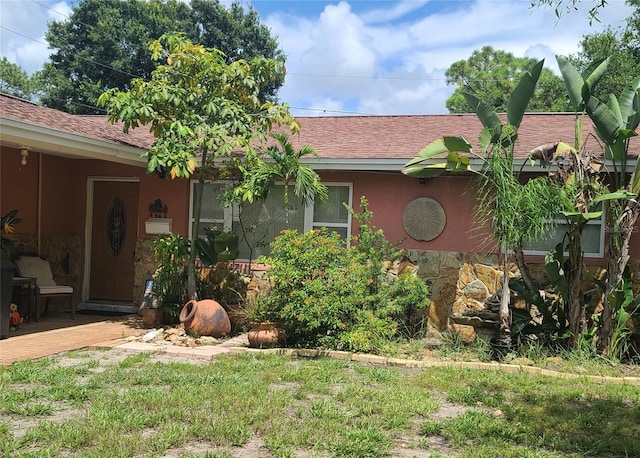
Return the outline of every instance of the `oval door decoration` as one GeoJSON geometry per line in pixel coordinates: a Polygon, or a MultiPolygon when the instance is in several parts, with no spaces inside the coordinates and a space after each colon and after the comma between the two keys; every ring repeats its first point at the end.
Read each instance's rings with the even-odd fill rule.
{"type": "Polygon", "coordinates": [[[123,249],[126,236],[127,227],[126,218],[126,211],[124,203],[121,198],[115,198],[111,205],[108,216],[106,229],[107,235],[107,242],[109,250],[113,256],[118,256],[123,249]]]}
{"type": "Polygon", "coordinates": [[[444,229],[446,222],[446,216],[443,207],[434,199],[426,197],[421,197],[411,201],[406,207],[403,214],[403,225],[407,234],[417,241],[429,241],[434,239],[440,235],[444,229]]]}

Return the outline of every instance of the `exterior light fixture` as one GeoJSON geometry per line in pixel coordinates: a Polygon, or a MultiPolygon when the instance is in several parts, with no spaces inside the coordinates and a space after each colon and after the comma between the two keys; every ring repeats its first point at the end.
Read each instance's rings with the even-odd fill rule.
{"type": "Polygon", "coordinates": [[[26,166],[27,162],[27,158],[30,150],[30,148],[26,146],[20,146],[21,164],[22,166],[26,166]]]}

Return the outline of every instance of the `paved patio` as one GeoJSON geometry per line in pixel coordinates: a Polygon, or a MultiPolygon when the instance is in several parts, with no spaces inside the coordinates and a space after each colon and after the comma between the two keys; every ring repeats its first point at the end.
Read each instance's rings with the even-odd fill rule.
{"type": "Polygon", "coordinates": [[[217,355],[229,352],[231,347],[247,346],[246,334],[228,339],[217,345],[198,346],[193,348],[135,341],[127,338],[141,335],[148,331],[142,324],[142,319],[136,315],[128,315],[120,317],[109,317],[94,315],[76,314],[76,319],[71,319],[69,313],[55,312],[41,317],[39,322],[24,323],[15,331],[10,331],[7,339],[0,340],[0,363],[4,365],[23,360],[40,358],[67,351],[86,348],[93,349],[102,349],[115,348],[119,350],[135,352],[159,352],[191,358],[211,359],[217,355]]]}

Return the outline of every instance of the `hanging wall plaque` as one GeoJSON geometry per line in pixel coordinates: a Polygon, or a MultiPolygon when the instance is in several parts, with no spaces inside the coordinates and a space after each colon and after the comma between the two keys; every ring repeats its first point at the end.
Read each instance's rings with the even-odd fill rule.
{"type": "Polygon", "coordinates": [[[429,241],[434,239],[440,235],[444,229],[446,222],[446,216],[443,207],[435,199],[425,197],[413,199],[406,207],[403,214],[403,226],[408,235],[414,239],[420,241],[429,241]]]}

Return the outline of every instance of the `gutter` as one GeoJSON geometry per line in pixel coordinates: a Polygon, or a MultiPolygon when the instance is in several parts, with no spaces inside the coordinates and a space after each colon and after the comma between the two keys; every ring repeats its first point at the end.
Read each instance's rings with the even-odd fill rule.
{"type": "Polygon", "coordinates": [[[147,160],[141,157],[145,149],[119,143],[89,138],[84,136],[45,127],[38,126],[8,118],[0,117],[0,124],[2,128],[0,132],[0,141],[4,144],[26,145],[40,152],[72,158],[81,159],[96,159],[136,166],[146,167],[147,160]]]}
{"type": "MultiPolygon", "coordinates": [[[[316,171],[327,170],[362,171],[381,171],[400,172],[405,168],[405,164],[413,158],[397,158],[393,159],[373,158],[357,159],[325,158],[321,157],[319,158],[303,158],[302,163],[306,164],[316,171]]],[[[514,169],[529,173],[546,173],[557,169],[557,166],[545,167],[536,164],[532,165],[528,159],[514,159],[514,169]]],[[[482,167],[483,160],[476,158],[470,158],[471,169],[478,170],[482,167]]],[[[627,161],[627,173],[632,173],[636,165],[638,158],[636,157],[627,161]]],[[[424,164],[436,164],[444,162],[444,158],[434,158],[424,162],[424,164]]],[[[605,168],[613,171],[613,162],[610,160],[605,160],[605,168]]]]}

